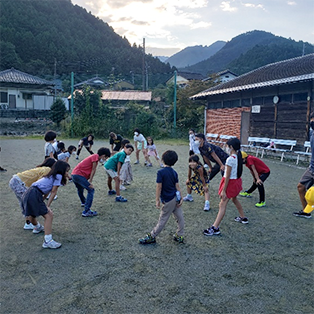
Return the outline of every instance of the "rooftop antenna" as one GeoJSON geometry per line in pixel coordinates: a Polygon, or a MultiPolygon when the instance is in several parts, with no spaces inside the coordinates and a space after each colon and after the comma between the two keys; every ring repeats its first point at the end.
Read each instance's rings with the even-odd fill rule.
{"type": "Polygon", "coordinates": [[[305,43],[303,41],[303,47],[302,56],[306,55],[305,54],[305,43]]]}

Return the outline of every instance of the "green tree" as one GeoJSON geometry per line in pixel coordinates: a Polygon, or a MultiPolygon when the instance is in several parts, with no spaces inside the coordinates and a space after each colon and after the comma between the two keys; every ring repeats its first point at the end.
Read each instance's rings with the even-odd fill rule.
{"type": "Polygon", "coordinates": [[[55,100],[50,109],[50,116],[51,120],[57,124],[59,126],[61,121],[65,119],[66,115],[66,107],[63,101],[59,98],[55,100]]]}

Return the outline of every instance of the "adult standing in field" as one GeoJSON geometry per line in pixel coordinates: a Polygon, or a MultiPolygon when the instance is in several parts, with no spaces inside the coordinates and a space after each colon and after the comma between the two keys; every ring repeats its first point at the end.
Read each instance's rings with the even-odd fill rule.
{"type": "Polygon", "coordinates": [[[314,112],[312,112],[310,116],[310,123],[311,129],[310,134],[311,154],[311,158],[310,165],[304,173],[299,182],[297,186],[298,191],[300,199],[302,206],[302,210],[298,212],[292,214],[298,217],[311,218],[311,213],[308,213],[304,212],[305,207],[306,209],[307,204],[306,197],[305,199],[306,191],[309,189],[314,185],[314,133],[313,135],[314,129],[314,112]]]}
{"type": "Polygon", "coordinates": [[[111,155],[113,155],[120,151],[121,147],[121,142],[123,139],[121,135],[119,134],[113,133],[115,132],[110,132],[109,136],[110,138],[110,143],[111,155]]]}
{"type": "Polygon", "coordinates": [[[77,156],[76,158],[78,161],[80,153],[82,148],[85,147],[86,149],[91,155],[94,154],[92,150],[93,141],[94,137],[92,134],[89,134],[88,136],[81,139],[78,144],[77,156]]]}
{"type": "Polygon", "coordinates": [[[222,176],[223,176],[225,168],[225,164],[227,159],[229,156],[223,149],[217,146],[207,142],[205,138],[205,135],[201,133],[197,133],[195,137],[195,145],[199,145],[199,149],[200,153],[203,158],[204,162],[209,166],[209,170],[210,174],[209,179],[210,180],[215,177],[218,172],[220,171],[222,176]],[[214,166],[211,165],[211,162],[213,162],[214,166]]]}
{"type": "Polygon", "coordinates": [[[147,141],[143,134],[141,134],[140,130],[137,128],[135,128],[134,131],[134,144],[136,155],[136,162],[133,164],[139,164],[139,154],[141,150],[145,159],[145,164],[146,166],[149,162],[148,156],[147,153],[147,141]]]}

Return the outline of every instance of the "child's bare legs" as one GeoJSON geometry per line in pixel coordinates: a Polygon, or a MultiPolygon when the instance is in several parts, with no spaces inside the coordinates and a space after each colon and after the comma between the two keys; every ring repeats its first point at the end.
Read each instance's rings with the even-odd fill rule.
{"type": "Polygon", "coordinates": [[[119,176],[117,176],[113,178],[115,182],[116,196],[119,197],[120,195],[120,186],[121,180],[120,182],[119,176]]]}
{"type": "Polygon", "coordinates": [[[236,207],[238,211],[241,218],[244,218],[245,217],[244,212],[242,206],[237,198],[238,197],[234,197],[233,199],[232,197],[232,200],[236,207]]]}
{"type": "Polygon", "coordinates": [[[108,175],[107,183],[109,191],[113,190],[112,189],[112,178],[109,176],[108,175]]]}
{"type": "Polygon", "coordinates": [[[301,209],[304,209],[307,205],[306,198],[305,200],[306,189],[305,185],[304,185],[300,183],[298,183],[297,187],[301,203],[303,208],[301,209]]]}
{"type": "Polygon", "coordinates": [[[187,194],[191,194],[192,190],[187,184],[187,194]]]}
{"type": "Polygon", "coordinates": [[[139,161],[139,154],[140,150],[138,149],[137,148],[135,153],[136,155],[136,160],[139,161]]]}
{"type": "Polygon", "coordinates": [[[35,217],[29,216],[27,217],[29,217],[29,221],[35,226],[38,224],[37,219],[35,217]]]}
{"type": "Polygon", "coordinates": [[[209,201],[210,199],[209,191],[205,192],[204,193],[205,197],[205,201],[209,201]]]}
{"type": "Polygon", "coordinates": [[[48,210],[47,214],[42,216],[45,218],[44,226],[45,230],[45,235],[51,235],[52,233],[52,226],[53,216],[53,212],[50,210],[48,210]]]}
{"type": "Polygon", "coordinates": [[[147,163],[150,163],[149,157],[147,153],[147,149],[143,149],[143,151],[142,149],[143,155],[147,163]]]}
{"type": "Polygon", "coordinates": [[[159,157],[155,156],[156,161],[158,162],[161,167],[162,165],[162,163],[159,157]]]}
{"type": "Polygon", "coordinates": [[[217,215],[216,219],[213,225],[216,229],[220,227],[219,226],[225,214],[227,205],[229,201],[228,197],[226,200],[221,199],[220,203],[219,204],[219,211],[217,215]]]}

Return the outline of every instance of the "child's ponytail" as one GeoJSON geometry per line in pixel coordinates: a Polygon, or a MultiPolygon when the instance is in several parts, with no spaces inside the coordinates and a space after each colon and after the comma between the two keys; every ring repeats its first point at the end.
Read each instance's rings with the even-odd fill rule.
{"type": "Polygon", "coordinates": [[[237,178],[240,178],[242,175],[243,169],[243,165],[242,154],[240,150],[241,146],[241,143],[239,139],[235,137],[230,139],[229,139],[226,144],[229,146],[232,146],[235,151],[237,151],[237,159],[238,163],[237,168],[237,178]]]}

